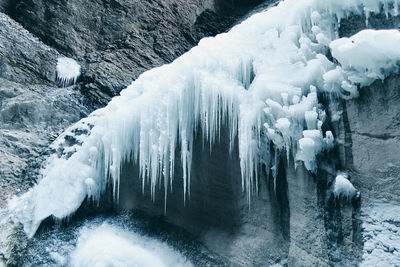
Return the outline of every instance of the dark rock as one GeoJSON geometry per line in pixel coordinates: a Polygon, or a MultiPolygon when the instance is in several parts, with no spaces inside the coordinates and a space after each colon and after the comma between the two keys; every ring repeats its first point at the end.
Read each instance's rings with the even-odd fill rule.
{"type": "Polygon", "coordinates": [[[361,192],[365,201],[381,199],[400,201],[400,162],[400,136],[399,132],[400,122],[400,109],[397,107],[400,100],[400,75],[392,75],[384,81],[377,81],[369,87],[361,89],[359,98],[343,103],[345,116],[348,120],[347,127],[344,127],[344,120],[340,121],[339,136],[347,136],[346,140],[341,139],[340,145],[345,153],[341,155],[344,166],[352,173],[354,183],[361,192]],[[346,152],[352,158],[351,162],[345,160],[346,152]]]}

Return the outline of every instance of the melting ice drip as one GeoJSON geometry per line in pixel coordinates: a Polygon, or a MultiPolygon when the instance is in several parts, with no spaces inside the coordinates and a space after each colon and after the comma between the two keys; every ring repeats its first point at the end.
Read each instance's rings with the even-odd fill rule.
{"type": "MultiPolygon", "coordinates": [[[[315,171],[317,167],[316,154],[335,145],[332,132],[321,130],[327,115],[317,96],[321,92],[329,97],[333,106],[338,97],[348,98],[358,96],[357,86],[365,86],[398,70],[400,57],[398,47],[400,36],[399,31],[363,31],[350,38],[338,39],[338,24],[340,20],[354,14],[387,12],[393,15],[398,15],[398,2],[394,0],[352,0],[347,1],[325,0],[286,0],[270,10],[254,15],[227,33],[201,40],[199,45],[170,64],[146,72],[110,102],[108,106],[96,111],[70,128],[55,141],[53,148],[61,153],[50,156],[41,172],[41,181],[28,192],[10,202],[9,207],[13,218],[23,223],[28,234],[33,235],[42,220],[51,215],[61,219],[74,212],[87,197],[98,200],[108,181],[112,180],[114,195],[117,201],[121,166],[122,162],[132,162],[139,167],[143,186],[149,184],[154,199],[156,186],[163,183],[166,197],[174,176],[176,152],[179,152],[183,172],[184,200],[190,195],[190,187],[193,139],[197,132],[212,145],[220,136],[220,130],[223,125],[228,126],[231,151],[238,140],[239,154],[243,189],[250,200],[250,195],[257,186],[258,170],[261,163],[271,169],[276,180],[278,156],[281,152],[298,161],[302,161],[308,170],[315,171]],[[336,60],[332,62],[325,56],[329,51],[336,60]],[[75,141],[73,146],[65,145],[72,137],[75,141]],[[273,147],[275,152],[270,154],[269,147],[273,147]]],[[[339,112],[331,118],[339,118],[339,112]]]]}
{"type": "Polygon", "coordinates": [[[57,80],[60,82],[62,87],[66,87],[75,84],[77,80],[81,73],[81,68],[80,66],[74,59],[65,57],[62,57],[57,59],[57,64],[56,68],[57,74],[57,80]]]}

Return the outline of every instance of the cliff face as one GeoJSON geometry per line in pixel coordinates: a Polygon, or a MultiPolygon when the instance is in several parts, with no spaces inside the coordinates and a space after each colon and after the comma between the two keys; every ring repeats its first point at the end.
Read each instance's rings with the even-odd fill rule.
{"type": "Polygon", "coordinates": [[[6,15],[0,12],[0,155],[0,206],[4,206],[4,200],[9,197],[32,186],[33,179],[29,172],[37,166],[36,160],[43,152],[47,146],[63,129],[83,116],[85,112],[80,103],[80,93],[71,89],[57,88],[55,81],[56,58],[61,55],[55,50],[46,46],[6,15]]]}
{"type": "Polygon", "coordinates": [[[356,236],[347,235],[347,243],[356,246],[362,247],[364,251],[363,256],[365,265],[374,265],[380,263],[387,266],[399,260],[399,222],[398,209],[400,202],[400,159],[399,155],[400,143],[399,133],[400,121],[400,110],[398,105],[400,97],[400,76],[396,74],[389,77],[383,81],[377,81],[369,87],[361,89],[359,98],[342,103],[343,116],[338,126],[339,146],[339,157],[344,170],[348,172],[354,185],[361,193],[361,206],[353,210],[352,217],[352,226],[356,232],[358,228],[362,228],[361,233],[356,236]]]}

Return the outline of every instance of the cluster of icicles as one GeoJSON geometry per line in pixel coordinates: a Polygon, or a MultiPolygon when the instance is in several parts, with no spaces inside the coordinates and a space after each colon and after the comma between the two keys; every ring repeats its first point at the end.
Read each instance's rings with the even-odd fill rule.
{"type": "MultiPolygon", "coordinates": [[[[170,64],[147,71],[103,108],[96,111],[70,128],[55,141],[53,148],[63,152],[50,156],[42,170],[39,183],[28,192],[20,197],[10,201],[9,210],[14,218],[23,223],[28,234],[33,235],[42,220],[51,215],[57,218],[63,218],[76,211],[87,196],[97,200],[105,190],[108,181],[112,181],[114,194],[117,201],[121,166],[126,161],[139,167],[143,186],[149,184],[154,199],[157,186],[163,183],[166,198],[174,177],[175,159],[181,160],[185,201],[190,195],[191,166],[194,137],[199,134],[212,145],[219,140],[222,126],[228,129],[231,152],[237,144],[239,154],[243,188],[249,199],[257,183],[259,165],[266,164],[276,178],[277,155],[281,152],[297,161],[302,161],[308,170],[315,171],[317,167],[316,154],[335,145],[331,131],[323,132],[321,128],[327,116],[317,96],[321,91],[330,96],[333,112],[336,97],[356,97],[358,85],[365,86],[397,70],[400,57],[391,47],[399,40],[399,34],[394,31],[367,31],[349,38],[338,39],[338,25],[341,19],[356,14],[386,12],[391,15],[397,15],[398,5],[397,0],[351,0],[347,1],[327,0],[285,0],[275,7],[254,15],[227,33],[201,40],[199,45],[170,64]],[[77,141],[71,146],[65,146],[65,139],[72,136],[77,141]],[[325,56],[329,51],[337,61],[332,62],[325,56]],[[380,38],[388,41],[383,46],[380,38]],[[368,57],[377,52],[380,56],[368,57]],[[270,154],[271,145],[275,152],[270,154]]],[[[339,118],[341,112],[337,111],[331,118],[339,118]]]]}
{"type": "Polygon", "coordinates": [[[75,84],[81,73],[81,68],[80,66],[74,59],[65,57],[61,57],[57,59],[56,72],[58,82],[60,83],[62,87],[66,87],[71,85],[75,85],[75,84]]]}

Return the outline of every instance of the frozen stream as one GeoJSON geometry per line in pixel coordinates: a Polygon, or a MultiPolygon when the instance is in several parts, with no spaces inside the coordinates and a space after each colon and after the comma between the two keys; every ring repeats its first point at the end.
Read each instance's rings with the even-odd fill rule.
{"type": "Polygon", "coordinates": [[[219,257],[214,255],[206,248],[185,232],[158,219],[150,218],[143,214],[108,214],[82,219],[76,219],[71,223],[65,226],[61,225],[46,227],[38,232],[36,236],[29,241],[28,257],[27,266],[134,266],[148,267],[169,266],[206,266],[225,265],[219,257]]]}

